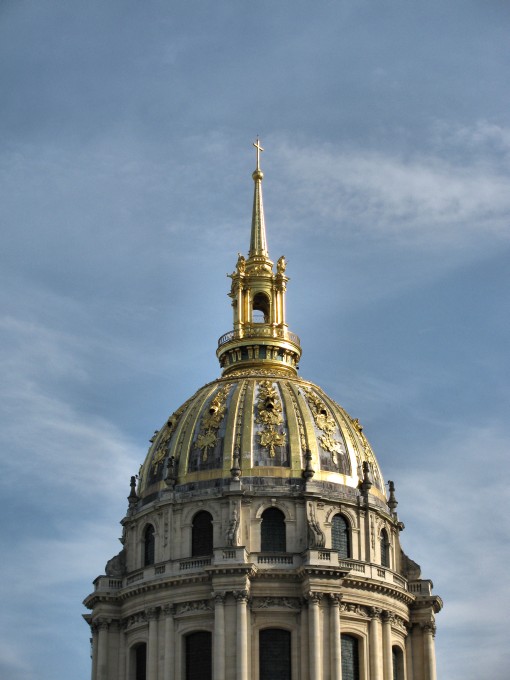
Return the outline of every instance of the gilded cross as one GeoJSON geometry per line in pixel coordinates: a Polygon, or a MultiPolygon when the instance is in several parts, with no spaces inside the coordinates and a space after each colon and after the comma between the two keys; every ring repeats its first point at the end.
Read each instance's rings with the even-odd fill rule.
{"type": "Polygon", "coordinates": [[[260,170],[260,152],[265,150],[261,147],[259,138],[257,136],[257,139],[255,143],[253,143],[253,145],[257,150],[257,170],[260,170]]]}

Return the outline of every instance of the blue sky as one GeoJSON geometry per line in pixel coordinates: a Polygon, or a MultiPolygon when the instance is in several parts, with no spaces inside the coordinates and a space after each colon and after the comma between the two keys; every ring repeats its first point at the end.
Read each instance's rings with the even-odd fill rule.
{"type": "Polygon", "coordinates": [[[117,552],[130,475],[136,473],[153,431],[196,389],[219,374],[214,352],[217,338],[232,327],[226,273],[232,271],[239,251],[248,251],[254,157],[251,143],[259,133],[263,144],[264,194],[270,254],[288,258],[288,320],[303,342],[302,376],[319,384],[363,424],[387,479],[395,479],[404,546],[445,601],[436,639],[440,680],[502,680],[508,676],[509,546],[509,376],[510,190],[509,4],[502,0],[350,1],[217,2],[2,0],[0,7],[0,219],[2,230],[0,281],[2,560],[0,676],[6,680],[89,678],[88,636],[81,603],[108,558],[117,552]]]}

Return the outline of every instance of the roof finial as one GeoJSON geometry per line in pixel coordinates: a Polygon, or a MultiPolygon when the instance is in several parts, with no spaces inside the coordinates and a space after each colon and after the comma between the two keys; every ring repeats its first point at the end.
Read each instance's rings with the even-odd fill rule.
{"type": "Polygon", "coordinates": [[[268,261],[268,252],[265,225],[262,195],[262,182],[264,175],[260,167],[260,152],[264,150],[260,143],[258,135],[256,141],[252,144],[256,148],[257,166],[252,175],[255,185],[251,233],[249,257],[248,262],[251,262],[255,258],[262,258],[261,261],[268,261]]]}
{"type": "Polygon", "coordinates": [[[256,170],[260,172],[260,152],[265,150],[261,147],[259,136],[257,135],[256,143],[254,141],[253,145],[256,149],[256,153],[257,163],[256,170]]]}

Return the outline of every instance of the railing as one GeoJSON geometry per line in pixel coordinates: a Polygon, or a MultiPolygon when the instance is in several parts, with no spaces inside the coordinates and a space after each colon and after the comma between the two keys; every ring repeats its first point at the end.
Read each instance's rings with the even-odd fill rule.
{"type": "MultiPolygon", "coordinates": [[[[417,592],[411,589],[414,584],[410,583],[403,577],[387,568],[382,568],[381,566],[350,559],[339,559],[339,567],[364,575],[367,579],[368,578],[393,584],[403,589],[412,592],[417,592]]],[[[417,587],[419,590],[421,582],[417,582],[417,587]]]]}
{"type": "Polygon", "coordinates": [[[293,565],[294,560],[292,554],[284,555],[265,553],[267,554],[257,554],[257,564],[282,565],[293,565]]]}
{"type": "Polygon", "coordinates": [[[144,580],[144,572],[142,571],[131,575],[127,577],[126,581],[127,585],[129,585],[135,582],[142,580],[144,580]]]}
{"type": "Polygon", "coordinates": [[[232,546],[234,547],[218,548],[214,549],[214,564],[225,562],[236,563],[245,563],[247,560],[245,546],[232,546]]]}
{"type": "Polygon", "coordinates": [[[409,582],[409,592],[417,595],[421,595],[430,596],[432,593],[432,581],[427,579],[425,580],[417,580],[409,582]]]}
{"type": "Polygon", "coordinates": [[[220,337],[218,341],[218,348],[233,340],[245,338],[258,338],[256,337],[272,338],[288,340],[299,346],[300,342],[299,336],[284,328],[269,324],[245,324],[242,329],[231,330],[220,337]]]}
{"type": "Polygon", "coordinates": [[[256,563],[260,569],[274,568],[279,569],[296,568],[301,565],[334,568],[350,573],[351,578],[359,577],[388,583],[418,596],[430,596],[433,588],[431,580],[416,580],[408,582],[404,577],[391,570],[378,565],[352,559],[339,557],[338,551],[324,548],[316,548],[310,549],[301,554],[291,553],[272,553],[264,552],[248,554],[244,546],[232,546],[234,547],[216,548],[213,555],[180,559],[149,566],[131,573],[124,578],[100,576],[94,580],[95,591],[106,591],[119,590],[124,587],[162,577],[173,577],[195,571],[201,571],[207,567],[226,563],[235,564],[256,563]]]}

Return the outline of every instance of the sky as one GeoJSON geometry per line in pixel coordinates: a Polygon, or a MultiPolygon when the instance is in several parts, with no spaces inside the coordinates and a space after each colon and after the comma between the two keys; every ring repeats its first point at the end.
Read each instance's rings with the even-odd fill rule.
{"type": "Polygon", "coordinates": [[[228,278],[239,253],[248,251],[255,156],[252,142],[261,135],[267,239],[273,261],[284,253],[288,262],[287,318],[303,345],[300,375],[316,383],[363,424],[386,479],[395,480],[404,549],[419,565],[445,603],[437,619],[436,648],[439,680],[506,680],[509,666],[509,444],[510,124],[510,5],[503,0],[358,0],[204,1],[123,0],[0,0],[0,357],[1,548],[0,675],[3,680],[89,679],[89,633],[82,603],[109,558],[117,553],[130,479],[145,457],[150,436],[198,387],[220,375],[215,354],[217,338],[232,328],[228,278]]]}

